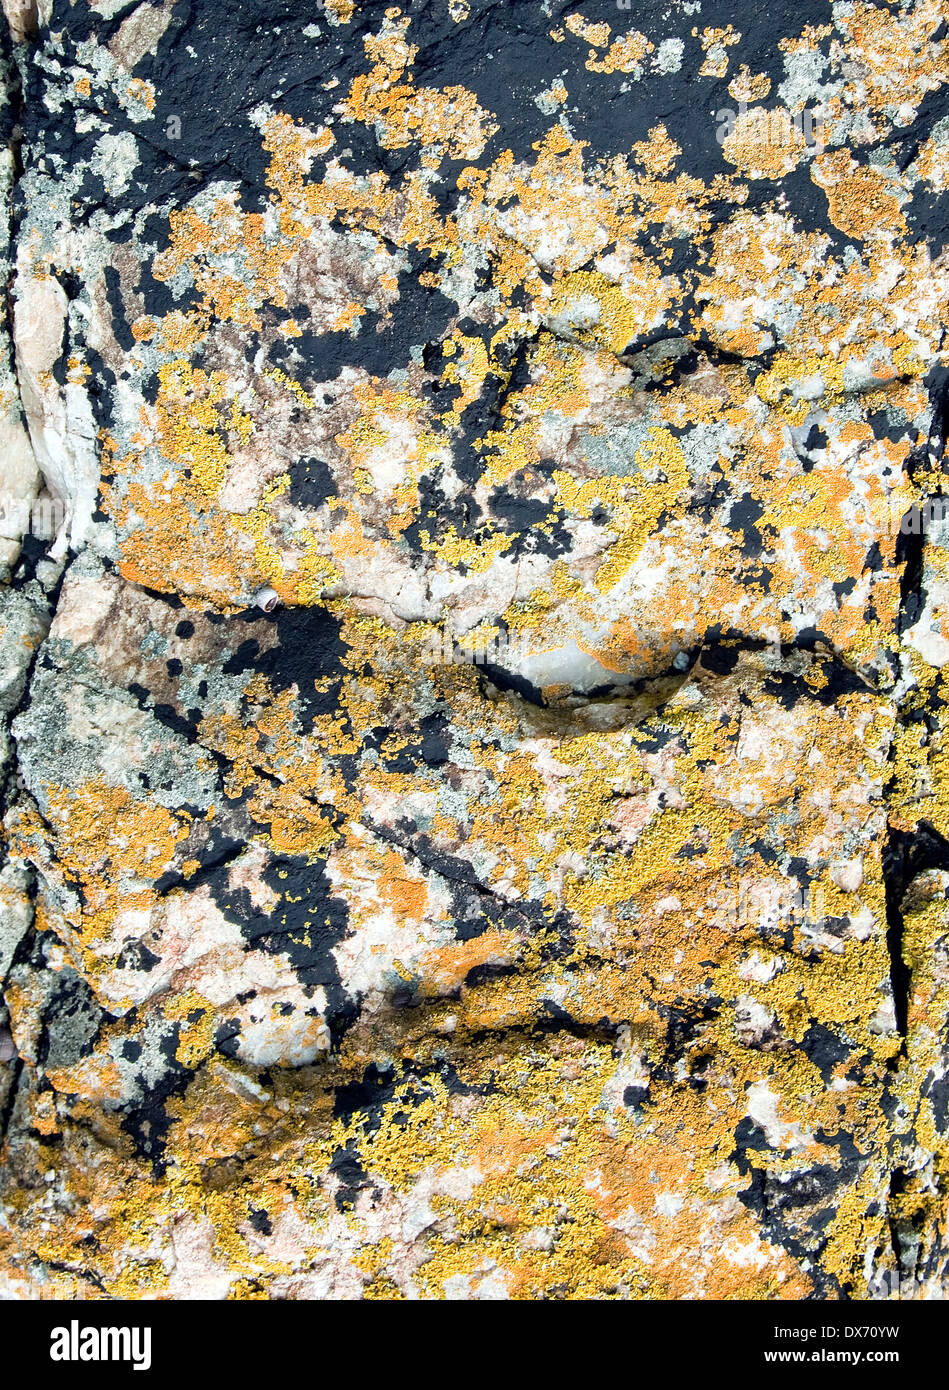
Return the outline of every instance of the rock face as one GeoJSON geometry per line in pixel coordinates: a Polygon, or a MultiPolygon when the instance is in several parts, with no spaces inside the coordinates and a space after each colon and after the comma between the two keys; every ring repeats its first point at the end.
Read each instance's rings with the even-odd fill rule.
{"type": "Polygon", "coordinates": [[[401,8],[344,0],[45,0],[6,7],[0,182],[6,193],[10,311],[0,357],[1,563],[0,1294],[14,1298],[937,1299],[949,1293],[949,523],[945,509],[949,301],[949,3],[752,5],[428,0],[401,8]]]}

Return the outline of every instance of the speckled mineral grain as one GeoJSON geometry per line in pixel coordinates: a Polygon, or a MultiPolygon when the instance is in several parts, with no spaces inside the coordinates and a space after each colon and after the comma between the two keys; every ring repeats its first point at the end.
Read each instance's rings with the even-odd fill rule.
{"type": "Polygon", "coordinates": [[[949,512],[943,508],[949,365],[949,2],[420,0],[402,6],[322,0],[4,0],[0,175],[9,311],[0,348],[0,779],[0,1294],[13,1298],[940,1299],[949,1289],[949,512]]]}

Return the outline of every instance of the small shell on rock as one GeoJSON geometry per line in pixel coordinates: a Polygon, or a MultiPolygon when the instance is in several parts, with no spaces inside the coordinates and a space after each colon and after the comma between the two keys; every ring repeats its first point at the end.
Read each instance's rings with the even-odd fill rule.
{"type": "Polygon", "coordinates": [[[276,591],[270,587],[264,587],[255,594],[254,601],[255,605],[264,611],[268,613],[274,610],[278,603],[279,597],[276,591]]]}

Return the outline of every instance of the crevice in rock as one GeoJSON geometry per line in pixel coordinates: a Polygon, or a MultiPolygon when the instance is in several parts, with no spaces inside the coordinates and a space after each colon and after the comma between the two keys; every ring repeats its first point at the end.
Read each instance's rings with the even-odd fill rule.
{"type": "Polygon", "coordinates": [[[919,534],[904,534],[901,522],[901,532],[897,538],[896,561],[903,566],[900,581],[900,608],[897,620],[897,632],[900,637],[916,622],[923,602],[923,563],[925,540],[921,527],[919,534]]]}
{"type": "Polygon", "coordinates": [[[894,1206],[907,1188],[907,1172],[902,1166],[896,1166],[891,1172],[887,1195],[887,1204],[888,1210],[887,1225],[900,1288],[902,1288],[905,1280],[912,1278],[915,1270],[915,1258],[911,1258],[912,1254],[913,1244],[905,1225],[894,1213],[894,1206]]]}
{"type": "Polygon", "coordinates": [[[82,1280],[88,1281],[102,1294],[108,1296],[108,1292],[100,1277],[94,1273],[91,1269],[79,1267],[59,1261],[46,1260],[42,1262],[45,1268],[51,1271],[70,1274],[82,1280]]]}
{"type": "Polygon", "coordinates": [[[26,1065],[22,1057],[18,1056],[12,1064],[13,1072],[10,1087],[0,1114],[0,1151],[5,1142],[15,1107],[23,1072],[26,1065]]]}
{"type": "Polygon", "coordinates": [[[887,921],[886,941],[890,964],[890,981],[897,1029],[901,1038],[900,1052],[891,1061],[891,1066],[896,1066],[905,1055],[910,981],[910,973],[905,963],[902,950],[904,931],[902,904],[912,873],[912,848],[907,835],[903,832],[891,829],[884,844],[882,859],[887,921]]]}
{"type": "MultiPolygon", "coordinates": [[[[886,893],[888,927],[887,942],[891,963],[891,982],[898,1029],[904,1040],[899,1056],[904,1056],[911,977],[903,957],[902,947],[904,931],[902,904],[912,882],[928,869],[941,869],[949,872],[949,842],[928,822],[921,820],[916,830],[911,832],[890,828],[883,852],[883,874],[886,893]]],[[[894,1065],[898,1064],[898,1058],[893,1060],[894,1065]]]]}

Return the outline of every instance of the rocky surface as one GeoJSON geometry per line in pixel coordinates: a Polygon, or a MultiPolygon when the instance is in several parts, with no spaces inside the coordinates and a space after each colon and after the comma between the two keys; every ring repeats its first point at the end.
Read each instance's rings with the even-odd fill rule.
{"type": "Polygon", "coordinates": [[[6,0],[0,156],[10,297],[0,360],[2,841],[0,876],[0,1294],[13,1298],[942,1298],[949,1287],[949,521],[945,512],[949,299],[949,4],[532,2],[219,0],[6,0]]]}

